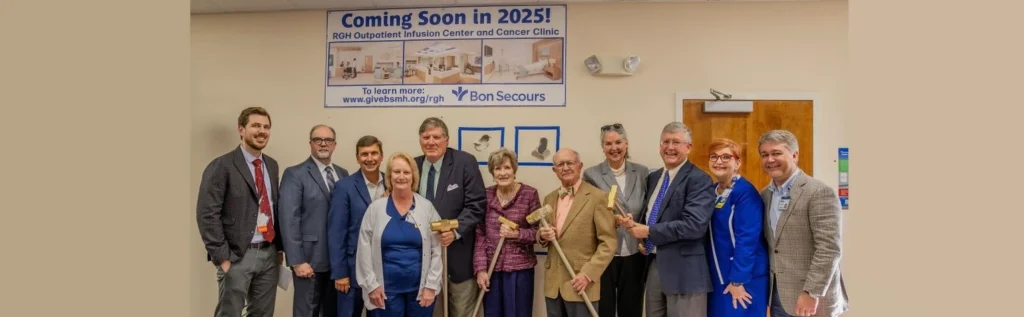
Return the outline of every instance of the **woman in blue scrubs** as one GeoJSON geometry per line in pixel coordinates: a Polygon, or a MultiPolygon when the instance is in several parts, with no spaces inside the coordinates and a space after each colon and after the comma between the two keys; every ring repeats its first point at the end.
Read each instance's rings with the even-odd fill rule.
{"type": "Polygon", "coordinates": [[[361,224],[356,259],[357,281],[362,288],[364,301],[369,316],[432,316],[435,296],[439,292],[441,280],[441,253],[439,237],[430,231],[430,222],[441,219],[432,204],[416,192],[420,180],[413,157],[405,153],[396,153],[389,158],[385,175],[386,188],[392,189],[386,198],[373,201],[368,207],[361,224]]]}
{"type": "Polygon", "coordinates": [[[764,206],[761,196],[753,184],[738,174],[740,163],[743,152],[739,144],[729,139],[717,139],[712,142],[709,148],[709,169],[718,181],[716,189],[717,195],[710,227],[707,248],[713,286],[713,290],[709,295],[708,317],[743,317],[766,316],[769,302],[769,260],[765,243],[762,235],[764,206]]]}

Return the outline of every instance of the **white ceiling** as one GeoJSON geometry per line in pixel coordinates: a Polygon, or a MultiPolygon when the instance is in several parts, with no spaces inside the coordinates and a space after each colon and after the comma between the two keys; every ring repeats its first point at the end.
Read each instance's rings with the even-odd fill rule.
{"type": "Polygon", "coordinates": [[[462,5],[496,5],[519,4],[548,4],[610,2],[759,2],[782,1],[818,1],[816,0],[191,0],[191,14],[276,11],[306,10],[351,9],[384,8],[417,7],[432,7],[462,5]]]}

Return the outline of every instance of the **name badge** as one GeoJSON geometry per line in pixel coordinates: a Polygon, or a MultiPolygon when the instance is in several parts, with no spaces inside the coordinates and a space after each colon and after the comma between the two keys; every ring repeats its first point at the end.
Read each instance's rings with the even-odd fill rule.
{"type": "Polygon", "coordinates": [[[258,232],[263,233],[267,232],[268,231],[268,227],[267,225],[269,220],[268,216],[262,213],[258,213],[257,222],[258,228],[258,232]]]}
{"type": "Polygon", "coordinates": [[[726,201],[723,200],[721,201],[720,201],[716,204],[715,208],[722,208],[724,206],[724,202],[726,201]]]}
{"type": "Polygon", "coordinates": [[[790,197],[787,196],[782,198],[781,199],[779,203],[779,207],[778,207],[780,211],[785,211],[788,209],[790,202],[790,197]]]}

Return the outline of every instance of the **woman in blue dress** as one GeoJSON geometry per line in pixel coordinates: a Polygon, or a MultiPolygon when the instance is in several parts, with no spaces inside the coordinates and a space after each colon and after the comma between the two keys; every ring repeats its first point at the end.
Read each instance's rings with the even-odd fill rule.
{"type": "Polygon", "coordinates": [[[408,153],[396,153],[388,160],[385,176],[386,187],[391,191],[385,198],[375,200],[369,205],[361,223],[356,258],[357,280],[363,291],[363,299],[370,317],[386,316],[403,317],[410,316],[429,316],[433,314],[434,300],[440,288],[442,267],[439,237],[430,231],[430,223],[441,219],[430,201],[416,193],[419,177],[415,162],[408,153]]]}
{"type": "Polygon", "coordinates": [[[766,245],[762,234],[764,207],[760,194],[753,184],[738,174],[743,150],[736,142],[726,139],[717,139],[712,142],[709,148],[709,169],[717,179],[716,189],[717,195],[710,227],[707,248],[713,286],[713,290],[709,295],[708,317],[742,317],[766,316],[769,302],[769,260],[766,245]]]}

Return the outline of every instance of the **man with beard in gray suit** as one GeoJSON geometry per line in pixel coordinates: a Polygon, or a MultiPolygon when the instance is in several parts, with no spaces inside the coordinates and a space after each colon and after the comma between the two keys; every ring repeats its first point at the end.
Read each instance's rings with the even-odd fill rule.
{"type": "Polygon", "coordinates": [[[293,316],[302,317],[337,316],[337,295],[331,278],[327,237],[327,219],[330,208],[331,194],[337,181],[349,175],[348,171],[330,161],[336,145],[336,134],[334,128],[324,125],[316,125],[311,130],[309,135],[310,157],[300,164],[286,168],[281,181],[280,206],[282,235],[287,263],[293,270],[294,291],[293,316]]]}

